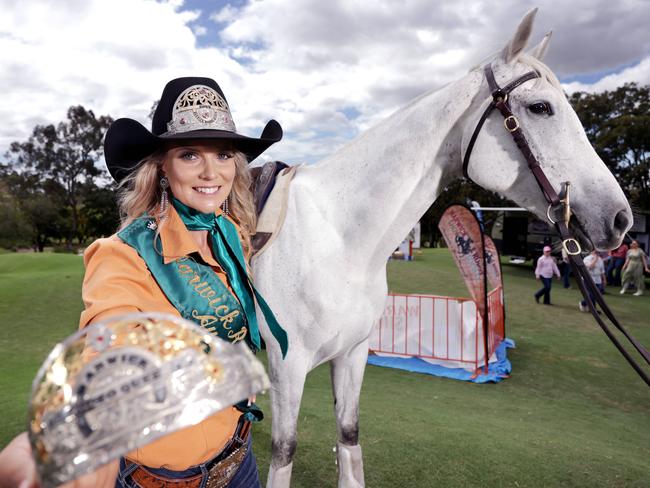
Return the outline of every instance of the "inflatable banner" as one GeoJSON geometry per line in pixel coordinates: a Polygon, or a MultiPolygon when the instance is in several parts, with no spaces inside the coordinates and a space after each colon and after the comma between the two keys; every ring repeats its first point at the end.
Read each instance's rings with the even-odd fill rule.
{"type": "Polygon", "coordinates": [[[487,277],[490,285],[490,289],[493,289],[502,286],[502,280],[499,254],[494,242],[489,236],[485,235],[484,236],[485,257],[486,265],[487,277]]]}
{"type": "Polygon", "coordinates": [[[483,249],[483,238],[479,222],[473,213],[466,207],[459,205],[452,205],[446,209],[441,218],[438,226],[457,265],[468,289],[477,306],[480,315],[485,323],[486,311],[486,287],[485,264],[483,249]]]}
{"type": "MultiPolygon", "coordinates": [[[[484,246],[483,235],[479,221],[473,213],[468,208],[461,205],[451,205],[446,209],[441,218],[438,226],[451,252],[480,315],[484,330],[484,342],[485,350],[488,351],[487,325],[488,321],[487,308],[487,286],[486,257],[484,253],[484,246]]],[[[487,369],[487,359],[485,364],[487,369]]]]}

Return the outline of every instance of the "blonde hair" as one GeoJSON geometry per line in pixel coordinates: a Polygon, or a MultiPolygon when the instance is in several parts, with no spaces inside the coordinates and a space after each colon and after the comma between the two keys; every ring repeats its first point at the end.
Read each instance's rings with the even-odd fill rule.
{"type": "MultiPolygon", "coordinates": [[[[156,218],[159,222],[158,230],[164,224],[167,210],[161,213],[162,190],[159,183],[162,176],[162,168],[167,152],[163,150],[157,152],[142,160],[132,172],[119,183],[118,190],[118,206],[120,214],[120,231],[146,212],[151,217],[156,218]]],[[[255,233],[256,223],[256,216],[253,198],[250,188],[252,180],[246,157],[241,151],[234,151],[235,175],[232,188],[228,198],[228,208],[230,216],[240,228],[240,232],[244,253],[248,261],[252,252],[251,235],[255,233]]]]}

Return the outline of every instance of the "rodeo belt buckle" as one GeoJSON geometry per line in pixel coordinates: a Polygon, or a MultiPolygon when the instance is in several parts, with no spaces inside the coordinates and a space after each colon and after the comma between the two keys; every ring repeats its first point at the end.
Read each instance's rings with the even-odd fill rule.
{"type": "Polygon", "coordinates": [[[137,313],[114,318],[86,327],[55,346],[39,371],[33,383],[30,405],[28,432],[40,479],[44,487],[55,486],[72,480],[168,434],[198,423],[223,409],[269,388],[270,383],[263,366],[243,343],[231,344],[210,334],[196,324],[175,316],[157,313],[137,313]]]}

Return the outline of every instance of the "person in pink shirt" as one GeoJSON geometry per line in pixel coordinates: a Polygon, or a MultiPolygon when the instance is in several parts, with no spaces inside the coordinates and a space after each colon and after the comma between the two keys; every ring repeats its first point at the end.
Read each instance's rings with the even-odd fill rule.
{"type": "Polygon", "coordinates": [[[538,260],[535,272],[536,279],[541,280],[543,284],[542,288],[536,292],[534,296],[537,303],[539,303],[539,299],[543,294],[544,298],[543,304],[547,305],[551,305],[550,299],[550,295],[552,280],[554,274],[560,279],[560,273],[554,258],[551,255],[551,247],[546,245],[543,249],[543,255],[538,260]]]}

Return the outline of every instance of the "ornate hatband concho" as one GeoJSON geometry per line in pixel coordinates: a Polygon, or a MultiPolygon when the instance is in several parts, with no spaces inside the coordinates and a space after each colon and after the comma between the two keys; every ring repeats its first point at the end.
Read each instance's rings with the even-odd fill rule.
{"type": "Polygon", "coordinates": [[[206,129],[222,130],[236,132],[236,128],[226,101],[218,92],[211,88],[203,85],[195,85],[188,88],[181,93],[175,102],[172,113],[172,119],[167,125],[167,134],[177,134],[195,130],[206,129]]]}
{"type": "Polygon", "coordinates": [[[33,385],[30,406],[29,436],[43,487],[56,486],[93,470],[165,435],[198,423],[213,414],[269,387],[269,381],[262,365],[243,343],[230,344],[212,335],[194,323],[170,315],[151,313],[143,313],[119,317],[89,326],[56,345],[39,371],[33,385]]]}

